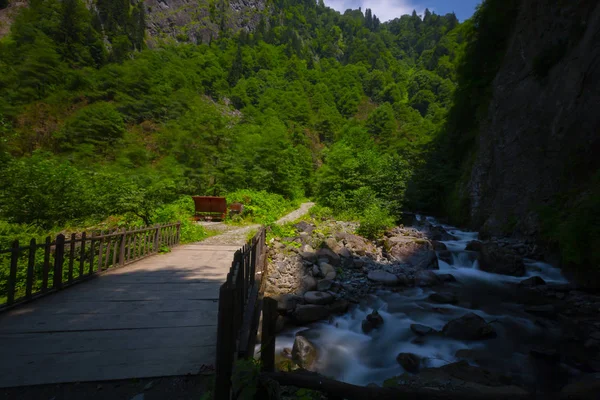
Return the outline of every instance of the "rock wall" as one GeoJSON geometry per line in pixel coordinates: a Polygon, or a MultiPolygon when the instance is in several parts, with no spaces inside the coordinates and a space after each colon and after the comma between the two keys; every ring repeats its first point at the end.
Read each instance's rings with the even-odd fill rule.
{"type": "Polygon", "coordinates": [[[540,206],[552,200],[557,194],[572,193],[584,193],[592,175],[598,171],[600,163],[600,3],[596,0],[523,0],[502,66],[493,83],[493,98],[490,104],[487,120],[481,125],[477,158],[472,170],[467,190],[471,208],[471,224],[490,234],[505,234],[511,232],[536,237],[539,233],[539,219],[536,212],[540,206]]]}
{"type": "MultiPolygon", "coordinates": [[[[221,13],[218,2],[207,0],[145,0],[147,23],[147,42],[151,47],[157,39],[175,40],[179,42],[202,43],[208,43],[212,38],[216,38],[219,34],[221,23],[221,13]]],[[[262,13],[266,7],[266,0],[230,0],[225,11],[225,27],[235,32],[242,28],[252,32],[259,23],[262,13]]]]}

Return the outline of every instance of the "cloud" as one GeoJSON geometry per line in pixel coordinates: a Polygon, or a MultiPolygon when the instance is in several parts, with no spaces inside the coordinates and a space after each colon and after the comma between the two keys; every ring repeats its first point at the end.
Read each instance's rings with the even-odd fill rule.
{"type": "Polygon", "coordinates": [[[342,13],[348,9],[355,9],[362,7],[363,13],[366,8],[370,8],[373,12],[382,22],[397,18],[405,14],[410,14],[416,9],[421,16],[423,12],[423,7],[416,4],[411,0],[324,0],[326,5],[342,13]]]}

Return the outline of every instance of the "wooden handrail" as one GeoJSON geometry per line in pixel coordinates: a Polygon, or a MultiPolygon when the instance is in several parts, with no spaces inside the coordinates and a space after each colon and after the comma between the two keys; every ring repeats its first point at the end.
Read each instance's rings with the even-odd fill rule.
{"type": "Polygon", "coordinates": [[[43,243],[38,243],[33,239],[25,246],[21,246],[17,239],[9,249],[0,249],[0,255],[9,253],[9,276],[6,282],[0,281],[0,298],[6,297],[5,303],[0,305],[0,312],[90,278],[111,269],[128,264],[157,253],[163,245],[169,247],[179,245],[181,222],[176,222],[148,227],[116,230],[112,232],[72,233],[68,239],[60,233],[53,242],[48,236],[43,243]],[[19,279],[21,269],[26,270],[25,279],[19,279]],[[38,253],[38,249],[43,249],[43,253],[38,253]]]}

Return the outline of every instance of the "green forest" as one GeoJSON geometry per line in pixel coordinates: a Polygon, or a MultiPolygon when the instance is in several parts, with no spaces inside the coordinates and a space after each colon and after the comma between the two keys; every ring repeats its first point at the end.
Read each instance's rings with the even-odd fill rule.
{"type": "MultiPolygon", "coordinates": [[[[99,0],[89,9],[83,0],[34,0],[16,16],[9,35],[0,40],[0,182],[0,236],[8,238],[25,231],[42,233],[105,223],[119,226],[149,224],[187,216],[193,210],[189,195],[223,195],[250,203],[282,204],[281,213],[306,197],[348,218],[361,218],[378,226],[397,222],[402,209],[439,213],[462,206],[450,196],[472,151],[477,117],[486,106],[486,88],[500,62],[496,51],[510,26],[510,10],[502,2],[490,0],[481,5],[473,18],[461,24],[454,14],[438,15],[427,10],[422,17],[414,13],[383,23],[369,10],[349,10],[342,14],[314,1],[269,0],[255,31],[224,29],[208,43],[166,42],[148,49],[145,44],[146,17],[143,3],[126,0],[99,0]],[[494,20],[483,39],[477,27],[492,15],[494,20]],[[496,43],[494,48],[483,46],[481,42],[496,43]],[[468,85],[480,88],[478,97],[468,85]]],[[[231,17],[219,1],[212,3],[217,20],[231,17]]]]}

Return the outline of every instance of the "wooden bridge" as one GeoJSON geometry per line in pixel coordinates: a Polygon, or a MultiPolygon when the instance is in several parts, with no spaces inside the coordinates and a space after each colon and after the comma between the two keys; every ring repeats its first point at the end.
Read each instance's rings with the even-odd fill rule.
{"type": "Polygon", "coordinates": [[[202,367],[214,364],[215,354],[219,288],[229,272],[234,254],[240,246],[205,245],[199,243],[175,247],[171,253],[160,255],[152,255],[123,268],[110,269],[96,277],[50,295],[0,313],[0,387],[71,382],[96,381],[131,378],[196,374],[202,367]]]}

